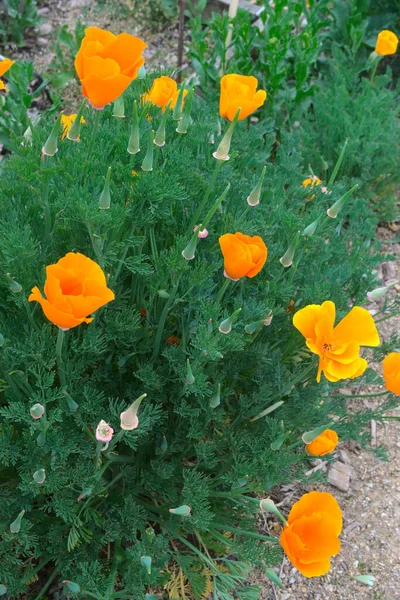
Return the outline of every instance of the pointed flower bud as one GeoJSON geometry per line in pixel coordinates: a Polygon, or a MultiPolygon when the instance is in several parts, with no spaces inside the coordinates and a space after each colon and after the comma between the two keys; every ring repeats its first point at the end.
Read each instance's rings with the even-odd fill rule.
{"type": "Polygon", "coordinates": [[[7,273],[6,276],[9,282],[9,288],[12,293],[19,293],[22,291],[22,287],[20,283],[14,280],[13,279],[10,274],[11,273],[7,273]]]}
{"type": "Polygon", "coordinates": [[[153,166],[154,146],[154,130],[152,130],[150,134],[148,142],[147,151],[141,166],[142,170],[147,171],[149,172],[153,170],[153,166]]]}
{"type": "Polygon", "coordinates": [[[141,403],[144,398],[147,397],[147,393],[141,395],[138,399],[134,401],[130,407],[125,411],[120,414],[120,425],[121,429],[129,431],[137,428],[139,424],[139,419],[138,421],[137,413],[139,409],[141,403]]]}
{"type": "Polygon", "coordinates": [[[118,118],[125,118],[125,110],[123,94],[122,94],[114,101],[113,108],[113,115],[111,116],[118,118]]]}
{"type": "Polygon", "coordinates": [[[290,267],[292,265],[295,251],[299,240],[300,232],[301,231],[298,231],[293,241],[288,248],[284,255],[279,259],[282,265],[286,268],[290,267]]]}
{"type": "Polygon", "coordinates": [[[151,574],[151,569],[152,561],[151,557],[147,556],[142,556],[141,558],[141,562],[142,566],[146,569],[147,574],[151,574]]]}
{"type": "Polygon", "coordinates": [[[63,112],[60,112],[56,121],[53,126],[52,130],[42,150],[43,155],[48,156],[53,156],[58,150],[58,137],[60,134],[62,126],[62,120],[63,112]]]}
{"type": "MultiPolygon", "coordinates": [[[[207,229],[206,228],[202,228],[199,232],[198,234],[198,238],[201,239],[205,238],[207,237],[209,233],[207,229]]],[[[196,232],[199,226],[196,225],[193,230],[193,232],[196,232]]]]}
{"type": "Polygon", "coordinates": [[[307,432],[302,435],[302,439],[305,444],[310,444],[329,428],[332,424],[333,423],[329,423],[326,425],[324,425],[307,432]]]}
{"type": "Polygon", "coordinates": [[[247,200],[248,205],[253,207],[259,204],[260,200],[262,186],[266,170],[266,166],[264,166],[259,180],[257,184],[248,197],[247,200]]]}
{"type": "Polygon", "coordinates": [[[309,237],[313,236],[317,228],[319,223],[320,217],[318,217],[318,218],[304,229],[302,233],[303,236],[307,236],[309,237]]]}
{"type": "Polygon", "coordinates": [[[238,108],[234,118],[228,127],[226,132],[223,137],[217,149],[213,154],[213,157],[217,160],[221,161],[225,161],[229,160],[229,154],[232,137],[234,130],[240,114],[240,108],[238,108]]]}
{"type": "Polygon", "coordinates": [[[68,131],[66,135],[69,140],[77,142],[80,139],[81,125],[85,122],[83,118],[83,112],[86,105],[86,98],[82,103],[80,107],[77,115],[68,131]]]}
{"type": "Polygon", "coordinates": [[[95,435],[97,440],[105,443],[110,442],[113,436],[114,431],[112,427],[107,423],[103,420],[101,420],[98,425],[96,430],[96,434],[95,435]]]}
{"type": "Polygon", "coordinates": [[[370,302],[375,302],[380,299],[384,297],[385,295],[391,288],[399,283],[400,282],[396,281],[384,287],[380,287],[376,288],[370,292],[367,292],[367,296],[370,302]]]}
{"type": "Polygon", "coordinates": [[[186,100],[182,118],[180,120],[176,129],[176,132],[180,134],[186,134],[191,120],[191,111],[194,92],[195,90],[191,89],[188,94],[186,100]]]}
{"type": "Polygon", "coordinates": [[[131,134],[129,139],[127,151],[131,154],[135,154],[140,151],[140,139],[139,120],[137,108],[137,101],[135,100],[133,104],[133,112],[132,127],[131,134]]]}
{"type": "Polygon", "coordinates": [[[218,383],[217,389],[215,393],[213,395],[210,400],[209,405],[211,408],[215,408],[219,406],[221,402],[220,392],[221,390],[221,385],[222,384],[218,383]]]}
{"type": "Polygon", "coordinates": [[[102,210],[106,210],[110,208],[111,203],[110,184],[111,170],[111,166],[109,166],[107,172],[105,180],[105,184],[102,192],[99,199],[99,208],[102,210]]]}
{"type": "Polygon", "coordinates": [[[40,469],[33,474],[33,478],[37,484],[41,485],[45,482],[46,478],[46,476],[45,469],[40,469]]]}
{"type": "Polygon", "coordinates": [[[79,584],[68,580],[65,580],[62,582],[69,592],[74,593],[79,593],[81,589],[79,584]]]}
{"type": "Polygon", "coordinates": [[[193,385],[195,381],[195,378],[192,372],[192,371],[189,359],[187,359],[187,367],[186,372],[187,370],[186,377],[186,384],[191,385],[193,385]]]}
{"type": "Polygon", "coordinates": [[[44,446],[46,442],[46,433],[47,432],[43,431],[41,432],[40,432],[36,440],[37,445],[40,447],[44,446]]]}
{"type": "Polygon", "coordinates": [[[245,332],[250,335],[254,334],[257,329],[263,324],[263,320],[259,320],[259,321],[252,322],[246,325],[245,328],[245,332]]]}
{"type": "Polygon", "coordinates": [[[343,207],[348,198],[349,198],[358,186],[358,184],[357,183],[354,187],[349,190],[337,201],[327,210],[327,215],[332,218],[336,218],[338,214],[343,207]]]}
{"type": "Polygon", "coordinates": [[[372,575],[359,575],[355,576],[348,576],[352,579],[369,586],[371,587],[374,585],[375,577],[372,575]]]}
{"type": "Polygon", "coordinates": [[[147,73],[146,69],[144,65],[141,66],[138,72],[137,78],[139,79],[143,79],[145,78],[147,73]]]}
{"type": "Polygon", "coordinates": [[[179,121],[181,119],[182,115],[182,110],[184,94],[186,90],[185,89],[185,83],[184,81],[179,90],[178,96],[173,111],[173,118],[175,121],[179,121]]]}
{"type": "MultiPolygon", "coordinates": [[[[25,131],[23,135],[25,142],[26,145],[32,145],[33,139],[33,134],[31,125],[29,125],[27,129],[25,131]]],[[[22,142],[22,145],[24,145],[24,142],[22,142]]]]}
{"type": "Polygon", "coordinates": [[[286,524],[286,519],[278,509],[272,499],[268,498],[269,499],[262,499],[260,502],[260,507],[263,511],[272,513],[280,519],[286,524]]]}
{"type": "Polygon", "coordinates": [[[198,240],[200,236],[200,232],[204,229],[203,228],[202,224],[199,224],[195,229],[190,240],[188,244],[182,252],[182,255],[186,260],[190,260],[194,259],[198,240]]]}
{"type": "Polygon", "coordinates": [[[272,568],[267,568],[265,572],[266,576],[276,585],[281,589],[285,589],[285,587],[281,580],[280,580],[278,576],[272,568]]]}
{"type": "Polygon", "coordinates": [[[10,532],[13,533],[17,533],[20,531],[22,519],[25,513],[25,510],[22,510],[14,521],[11,523],[10,528],[10,532]]]}
{"type": "Polygon", "coordinates": [[[0,585],[0,596],[2,596],[6,594],[7,593],[7,589],[5,585],[1,584],[0,585]]]}
{"type": "Polygon", "coordinates": [[[36,420],[41,418],[43,415],[45,411],[45,407],[41,404],[39,403],[35,403],[30,409],[30,414],[32,418],[36,420]]]}
{"type": "Polygon", "coordinates": [[[158,290],[158,294],[161,298],[166,299],[170,298],[170,294],[165,290],[158,290]]]}
{"type": "Polygon", "coordinates": [[[170,105],[172,103],[168,103],[168,104],[165,111],[163,112],[159,126],[155,135],[154,142],[154,144],[158,146],[158,147],[162,147],[165,145],[166,129],[166,123],[168,118],[170,105]]]}
{"type": "Polygon", "coordinates": [[[191,508],[187,505],[183,505],[176,508],[169,509],[169,512],[172,514],[181,516],[185,517],[189,516],[191,512],[191,508]]]}
{"type": "Polygon", "coordinates": [[[4,337],[0,332],[0,346],[1,348],[4,344],[4,340],[5,341],[4,337]]]}
{"type": "Polygon", "coordinates": [[[63,392],[63,393],[66,399],[68,407],[71,412],[75,412],[79,407],[79,406],[75,401],[68,393],[65,389],[63,392]]]}
{"type": "Polygon", "coordinates": [[[163,435],[163,436],[160,447],[160,451],[163,453],[165,453],[167,451],[168,447],[168,443],[167,439],[165,435],[163,435]]]}
{"type": "Polygon", "coordinates": [[[151,545],[155,537],[155,533],[154,529],[150,526],[151,527],[146,528],[145,532],[147,541],[148,541],[151,545]]]}
{"type": "Polygon", "coordinates": [[[219,331],[224,334],[229,334],[231,331],[233,322],[238,315],[241,311],[243,309],[239,308],[226,319],[222,321],[221,322],[219,326],[219,331]]]}

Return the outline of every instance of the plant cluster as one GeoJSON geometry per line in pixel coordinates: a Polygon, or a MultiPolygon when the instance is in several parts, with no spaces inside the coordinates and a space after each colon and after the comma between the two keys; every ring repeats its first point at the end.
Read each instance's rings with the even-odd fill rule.
{"type": "MultiPolygon", "coordinates": [[[[56,598],[154,598],[161,588],[169,598],[206,599],[211,592],[219,600],[256,600],[261,590],[246,581],[251,568],[258,565],[279,585],[273,567],[282,557],[278,538],[258,533],[255,515],[261,507],[283,521],[280,543],[294,565],[307,577],[325,574],[340,546],[341,512],[333,496],[311,492],[294,504],[286,520],[270,499],[275,487],[296,480],[313,482],[304,475],[309,456],[330,454],[339,440],[351,438],[367,444],[364,426],[373,418],[381,420],[396,401],[399,383],[398,353],[389,353],[384,362],[387,390],[379,410],[350,413],[339,389],[342,378],[348,387],[382,381],[367,365],[362,347],[380,343],[374,321],[361,306],[375,285],[373,269],[377,264],[376,217],[360,184],[359,191],[342,178],[350,144],[343,139],[337,161],[328,163],[323,182],[309,173],[310,153],[298,128],[278,130],[271,116],[250,122],[250,114],[270,101],[250,78],[229,74],[221,87],[220,114],[210,98],[203,99],[161,74],[141,75],[143,41],[89,27],[75,61],[85,100],[77,116],[43,117],[25,137],[16,130],[13,155],[0,164],[0,535],[0,593],[14,599],[26,594],[36,600],[52,589],[56,598]],[[304,523],[326,535],[326,543],[317,548],[304,523]]],[[[386,345],[377,354],[381,360],[393,347],[386,345]]]]}
{"type": "Polygon", "coordinates": [[[0,44],[7,42],[12,41],[21,46],[24,45],[24,35],[26,30],[36,27],[40,21],[37,9],[37,4],[36,0],[0,0],[0,44]]]}

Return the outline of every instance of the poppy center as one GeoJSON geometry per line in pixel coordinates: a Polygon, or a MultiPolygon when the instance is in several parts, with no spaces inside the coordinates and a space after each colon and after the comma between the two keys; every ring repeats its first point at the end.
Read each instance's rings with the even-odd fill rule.
{"type": "Polygon", "coordinates": [[[322,349],[324,352],[328,352],[332,350],[333,348],[332,344],[328,342],[325,342],[322,347],[322,349]]]}

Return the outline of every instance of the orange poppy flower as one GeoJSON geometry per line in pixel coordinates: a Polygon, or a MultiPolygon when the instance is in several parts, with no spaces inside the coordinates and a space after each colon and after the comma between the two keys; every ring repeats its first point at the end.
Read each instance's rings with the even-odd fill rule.
{"type": "Polygon", "coordinates": [[[28,298],[29,302],[36,301],[40,303],[46,317],[58,327],[67,329],[75,327],[84,322],[89,323],[94,319],[87,317],[105,304],[115,299],[114,293],[107,287],[105,275],[97,263],[82,254],[70,252],[55,264],[46,267],[46,280],[44,290],[47,298],[43,297],[38,287],[34,287],[31,294],[28,298]]]}
{"type": "Polygon", "coordinates": [[[239,120],[243,120],[264,104],[267,94],[264,90],[257,90],[258,80],[253,76],[246,76],[235,74],[229,74],[222,77],[220,83],[220,112],[221,116],[226,118],[231,122],[234,118],[239,107],[240,110],[239,120]]]}
{"type": "Polygon", "coordinates": [[[117,36],[110,32],[96,27],[90,27],[85,30],[85,35],[75,59],[75,67],[82,85],[83,95],[90,100],[91,104],[96,108],[102,108],[107,104],[117,99],[137,76],[139,70],[144,63],[142,53],[147,45],[140,39],[126,33],[121,34],[117,36]]]}
{"type": "MultiPolygon", "coordinates": [[[[3,58],[3,60],[0,60],[0,77],[4,75],[14,63],[16,61],[13,61],[7,58],[3,58]]],[[[3,90],[8,91],[8,90],[3,81],[1,79],[0,82],[0,90],[3,90]]]]}
{"type": "Polygon", "coordinates": [[[396,352],[393,352],[388,354],[382,362],[383,366],[383,375],[385,382],[385,387],[390,391],[400,396],[400,353],[396,352]]]}
{"type": "MultiPolygon", "coordinates": [[[[172,110],[175,106],[178,98],[179,92],[176,81],[166,76],[161,76],[161,77],[154,79],[151,89],[142,96],[142,103],[150,102],[154,105],[159,107],[165,110],[165,107],[170,103],[170,107],[172,110]]],[[[183,90],[183,99],[187,96],[188,90],[183,90]]]]}
{"type": "Polygon", "coordinates": [[[314,440],[310,443],[306,445],[306,449],[308,453],[313,456],[323,456],[330,453],[334,451],[338,443],[338,437],[337,433],[333,430],[327,429],[314,440]]]}
{"type": "MultiPolygon", "coordinates": [[[[75,120],[77,116],[77,114],[72,114],[68,116],[69,115],[62,114],[61,119],[62,129],[62,133],[61,138],[64,139],[67,135],[72,126],[72,125],[75,120]]],[[[86,123],[85,119],[82,116],[81,121],[81,123],[86,123]]]]}
{"type": "Polygon", "coordinates": [[[170,346],[174,345],[178,345],[177,346],[181,344],[181,339],[174,335],[172,335],[166,339],[166,341],[170,346]]]}
{"type": "Polygon", "coordinates": [[[224,259],[224,267],[226,275],[230,278],[236,280],[246,276],[251,278],[258,274],[267,260],[268,250],[262,238],[258,236],[249,236],[245,235],[240,232],[234,234],[228,233],[219,238],[219,242],[224,259]]]}
{"type": "Polygon", "coordinates": [[[338,538],[342,529],[342,515],[341,510],[335,498],[327,492],[313,491],[302,496],[300,500],[293,505],[288,517],[288,524],[284,529],[280,537],[280,542],[290,562],[307,578],[325,575],[330,570],[330,558],[337,555],[340,550],[340,542],[338,538]]]}
{"type": "Polygon", "coordinates": [[[320,305],[309,305],[295,313],[293,320],[294,325],[306,339],[306,344],[311,351],[320,357],[317,379],[319,383],[322,371],[328,380],[334,382],[348,378],[354,378],[362,375],[367,367],[367,361],[359,356],[361,346],[378,346],[380,342],[378,333],[373,319],[368,311],[360,307],[353,307],[349,313],[334,327],[336,312],[335,304],[329,300],[320,305]]]}
{"type": "Polygon", "coordinates": [[[376,53],[382,56],[391,55],[396,53],[398,45],[399,40],[395,33],[389,30],[382,30],[378,35],[375,50],[376,53]]]}

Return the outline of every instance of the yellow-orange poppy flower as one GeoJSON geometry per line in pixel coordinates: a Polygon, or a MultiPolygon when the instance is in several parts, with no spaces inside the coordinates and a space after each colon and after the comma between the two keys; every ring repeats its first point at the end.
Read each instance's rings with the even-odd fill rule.
{"type": "MultiPolygon", "coordinates": [[[[7,58],[3,58],[3,60],[0,60],[0,77],[4,75],[10,68],[14,63],[16,61],[13,61],[7,58]]],[[[3,90],[8,91],[8,90],[3,81],[1,79],[0,82],[0,90],[3,90]]]]}
{"type": "Polygon", "coordinates": [[[267,94],[264,90],[257,90],[258,80],[253,76],[246,76],[235,74],[229,74],[222,77],[220,83],[220,113],[222,117],[226,118],[231,122],[234,118],[239,107],[240,110],[239,120],[243,120],[264,104],[267,94]]]}
{"type": "Polygon", "coordinates": [[[385,382],[385,387],[390,391],[400,396],[400,353],[396,352],[393,352],[388,354],[382,362],[383,366],[383,375],[385,382]]]}
{"type": "Polygon", "coordinates": [[[75,59],[75,67],[82,85],[83,95],[90,100],[91,104],[96,108],[101,108],[118,98],[137,76],[139,70],[144,63],[142,52],[147,46],[142,40],[127,33],[123,33],[117,36],[110,32],[96,27],[90,27],[85,30],[85,35],[75,59]]]}
{"type": "Polygon", "coordinates": [[[396,53],[398,45],[399,39],[395,33],[389,30],[382,30],[378,35],[375,50],[376,53],[382,56],[391,55],[396,53]]]}
{"type": "Polygon", "coordinates": [[[314,440],[310,443],[306,445],[306,450],[310,455],[315,456],[323,456],[330,453],[334,451],[338,443],[338,436],[335,430],[327,429],[322,433],[314,440]]]}
{"type": "Polygon", "coordinates": [[[89,258],[79,253],[70,252],[55,264],[46,267],[46,280],[44,288],[46,298],[43,297],[38,287],[34,287],[29,298],[29,302],[35,301],[39,302],[47,319],[59,327],[67,329],[75,327],[84,322],[89,323],[94,319],[87,317],[101,307],[115,298],[114,293],[107,287],[105,275],[99,265],[89,258]]]}
{"type": "Polygon", "coordinates": [[[320,305],[309,305],[295,313],[293,320],[294,325],[306,339],[306,344],[311,351],[320,357],[317,379],[319,383],[322,371],[328,380],[334,382],[344,379],[357,377],[363,374],[367,366],[367,361],[359,356],[361,346],[378,346],[380,342],[378,333],[373,319],[368,311],[360,307],[353,307],[347,315],[335,326],[336,309],[334,303],[329,300],[320,305]]]}
{"type": "Polygon", "coordinates": [[[342,515],[341,510],[335,498],[327,492],[313,491],[302,496],[300,500],[293,505],[288,517],[288,523],[285,527],[280,537],[280,542],[290,562],[307,578],[325,575],[330,570],[330,558],[337,555],[340,550],[340,542],[339,538],[342,528],[342,515]]]}
{"type": "MultiPolygon", "coordinates": [[[[73,123],[75,120],[77,116],[77,114],[73,114],[69,115],[62,114],[61,118],[62,130],[61,138],[64,140],[71,128],[73,123]]],[[[86,123],[85,119],[81,116],[81,123],[86,123]]]]}
{"type": "Polygon", "coordinates": [[[234,234],[228,233],[219,238],[219,242],[224,259],[224,267],[226,275],[231,279],[236,280],[246,276],[251,278],[259,273],[267,260],[268,250],[262,238],[258,236],[249,236],[245,235],[240,232],[234,234]]]}
{"type": "MultiPolygon", "coordinates": [[[[179,92],[176,82],[171,78],[167,76],[162,76],[155,79],[150,90],[142,96],[142,103],[150,102],[154,105],[159,107],[165,110],[165,107],[170,103],[170,107],[172,110],[175,106],[178,98],[179,92]]],[[[187,96],[188,90],[183,90],[183,99],[187,96]]]]}

